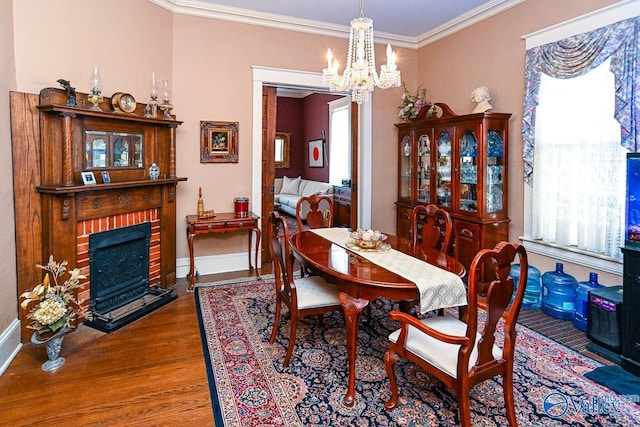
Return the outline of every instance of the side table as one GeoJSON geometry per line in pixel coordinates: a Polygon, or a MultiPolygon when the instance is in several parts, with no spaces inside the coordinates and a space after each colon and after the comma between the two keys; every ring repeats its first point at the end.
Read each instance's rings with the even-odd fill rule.
{"type": "Polygon", "coordinates": [[[190,266],[188,278],[190,279],[189,290],[193,290],[195,279],[195,271],[193,241],[195,236],[200,234],[217,233],[223,234],[233,232],[248,231],[249,235],[248,253],[249,259],[249,269],[253,269],[251,261],[251,256],[252,236],[254,231],[256,233],[255,252],[256,275],[259,280],[260,278],[258,267],[258,261],[259,247],[261,236],[261,232],[258,226],[258,220],[261,218],[250,211],[246,217],[237,216],[234,212],[227,212],[223,213],[218,213],[212,218],[201,219],[196,215],[187,215],[186,219],[187,223],[186,233],[189,248],[190,266]]]}

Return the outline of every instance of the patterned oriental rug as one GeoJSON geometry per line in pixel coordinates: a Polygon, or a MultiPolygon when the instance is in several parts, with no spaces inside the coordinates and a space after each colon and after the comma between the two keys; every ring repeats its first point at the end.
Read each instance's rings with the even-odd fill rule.
{"type": "MultiPolygon", "coordinates": [[[[286,317],[282,319],[279,333],[273,345],[268,344],[274,318],[274,280],[268,275],[260,281],[253,279],[196,285],[196,303],[216,426],[459,426],[458,404],[454,393],[412,363],[403,360],[396,364],[400,396],[397,408],[389,413],[382,404],[390,395],[390,389],[382,357],[388,347],[387,335],[398,327],[386,314],[397,307],[389,301],[380,298],[373,301],[371,325],[362,324],[359,329],[355,406],[350,409],[341,403],[347,386],[347,360],[343,313],[326,314],[322,326],[315,317],[300,320],[297,340],[289,368],[282,367],[288,341],[289,322],[286,317]]],[[[638,396],[622,396],[582,376],[602,365],[519,324],[515,373],[515,400],[519,426],[623,426],[640,425],[640,407],[636,405],[638,396]]],[[[500,377],[477,385],[472,391],[472,422],[474,426],[503,426],[507,424],[500,377]]]]}

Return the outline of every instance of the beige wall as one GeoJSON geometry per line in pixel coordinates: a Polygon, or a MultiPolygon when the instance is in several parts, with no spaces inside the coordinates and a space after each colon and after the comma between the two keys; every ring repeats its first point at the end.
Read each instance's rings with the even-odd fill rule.
{"type": "MultiPolygon", "coordinates": [[[[471,91],[479,85],[487,85],[491,90],[493,111],[512,113],[509,136],[509,215],[511,219],[509,238],[514,242],[523,234],[524,224],[523,194],[524,190],[521,127],[524,89],[525,43],[522,36],[615,3],[613,0],[585,0],[581,1],[561,0],[528,0],[522,4],[419,50],[418,57],[419,80],[430,90],[435,101],[447,103],[457,114],[470,113],[474,106],[470,99],[471,91]]],[[[530,254],[530,262],[544,272],[555,268],[555,260],[530,254]]],[[[565,263],[565,271],[575,276],[579,280],[588,280],[588,270],[582,267],[565,263]]],[[[601,284],[621,284],[621,277],[598,271],[601,284]]]]}
{"type": "Polygon", "coordinates": [[[17,318],[16,254],[15,244],[13,198],[12,156],[10,132],[9,91],[15,90],[16,85],[15,78],[13,39],[13,9],[12,0],[0,0],[0,50],[0,92],[2,96],[0,100],[0,181],[0,206],[4,207],[0,211],[0,221],[3,225],[0,229],[0,240],[2,244],[0,250],[0,269],[3,273],[3,279],[0,283],[0,334],[17,318]]]}
{"type": "MultiPolygon", "coordinates": [[[[184,216],[195,211],[198,186],[203,188],[206,209],[231,210],[233,196],[251,195],[252,151],[252,65],[317,72],[323,69],[327,47],[342,56],[346,55],[346,40],[278,30],[170,13],[146,0],[116,0],[104,1],[66,0],[63,4],[46,0],[0,0],[2,6],[2,88],[5,93],[14,86],[18,91],[38,93],[42,87],[57,86],[57,78],[67,78],[80,91],[87,92],[92,65],[100,64],[106,97],[117,91],[131,92],[141,103],[147,99],[150,72],[155,71],[157,78],[171,80],[176,116],[185,123],[177,130],[177,173],[190,179],[178,185],[178,258],[187,257],[186,240],[184,236],[184,216]],[[236,164],[199,164],[199,124],[201,120],[239,121],[240,162],[236,164]],[[13,68],[12,35],[15,39],[15,73],[13,68]],[[10,10],[13,5],[13,34],[10,10]]],[[[522,104],[524,61],[523,35],[612,3],[604,0],[528,0],[517,7],[419,50],[398,49],[399,65],[410,88],[414,89],[419,81],[428,87],[430,100],[448,103],[457,113],[469,112],[473,106],[469,99],[471,90],[482,83],[492,88],[494,110],[513,113],[510,135],[511,153],[510,191],[511,241],[522,233],[522,172],[520,127],[522,104]]],[[[395,230],[395,213],[397,162],[395,123],[402,89],[375,90],[373,97],[373,201],[372,224],[379,229],[395,230]]],[[[204,239],[198,248],[198,256],[244,250],[245,238],[230,235],[220,239],[204,239]]],[[[0,331],[4,322],[16,316],[15,280],[5,280],[0,288],[0,331]]],[[[3,143],[5,180],[0,195],[8,208],[12,203],[9,146],[3,143]]],[[[14,244],[3,245],[2,267],[6,277],[15,277],[14,244]]],[[[7,102],[7,96],[0,105],[0,136],[9,141],[7,102]]],[[[4,209],[3,224],[13,224],[13,211],[4,209]]],[[[534,261],[543,271],[550,268],[550,260],[534,261]]],[[[7,242],[13,242],[12,227],[5,226],[7,242]]],[[[384,56],[379,46],[379,63],[384,56]]]]}

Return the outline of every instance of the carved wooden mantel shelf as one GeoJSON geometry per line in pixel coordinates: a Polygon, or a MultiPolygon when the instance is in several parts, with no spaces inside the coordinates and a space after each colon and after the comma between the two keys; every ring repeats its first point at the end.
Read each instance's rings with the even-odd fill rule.
{"type": "Polygon", "coordinates": [[[85,185],[63,186],[56,185],[52,186],[38,186],[37,190],[42,193],[63,195],[64,194],[112,190],[124,188],[150,186],[159,185],[176,184],[182,181],[186,181],[187,177],[179,177],[175,178],[161,178],[154,180],[131,181],[123,182],[97,184],[89,186],[85,185]]]}

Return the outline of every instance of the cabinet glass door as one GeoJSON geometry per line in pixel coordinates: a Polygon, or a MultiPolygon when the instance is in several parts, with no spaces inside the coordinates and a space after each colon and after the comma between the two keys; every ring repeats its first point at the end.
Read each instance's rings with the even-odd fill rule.
{"type": "Polygon", "coordinates": [[[489,130],[487,136],[487,154],[486,186],[487,190],[486,195],[486,212],[489,213],[503,212],[504,160],[504,140],[502,131],[493,130],[489,130]]]}
{"type": "Polygon", "coordinates": [[[451,207],[451,183],[452,161],[452,143],[451,132],[447,131],[442,131],[437,134],[437,151],[438,149],[436,167],[436,186],[437,204],[446,207],[451,207]]]}
{"type": "Polygon", "coordinates": [[[400,176],[400,198],[405,199],[411,199],[411,173],[412,157],[411,140],[410,136],[406,135],[402,139],[400,145],[400,168],[399,172],[400,176]]]}
{"type": "Polygon", "coordinates": [[[431,154],[431,150],[430,146],[431,142],[430,138],[428,134],[422,134],[418,140],[418,154],[417,152],[418,160],[418,202],[430,203],[431,199],[430,192],[431,162],[430,164],[431,154]]]}
{"type": "Polygon", "coordinates": [[[465,129],[459,141],[459,186],[458,190],[459,208],[461,211],[472,212],[478,212],[478,140],[475,132],[465,129]]]}

